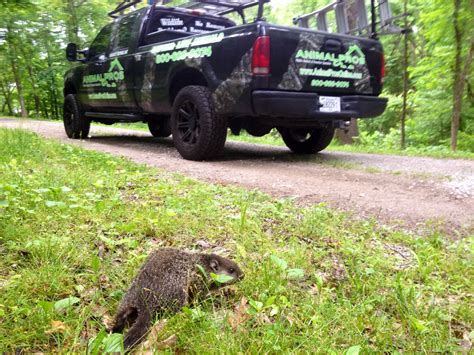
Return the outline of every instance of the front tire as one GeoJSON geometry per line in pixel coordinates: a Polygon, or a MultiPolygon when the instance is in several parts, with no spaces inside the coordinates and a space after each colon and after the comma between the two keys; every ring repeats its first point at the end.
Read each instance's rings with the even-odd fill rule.
{"type": "Polygon", "coordinates": [[[313,154],[324,150],[331,142],[334,136],[335,128],[302,129],[293,129],[281,128],[279,131],[286,146],[296,154],[313,154]]]}
{"type": "Polygon", "coordinates": [[[90,129],[90,120],[85,117],[81,108],[81,106],[75,94],[68,94],[65,98],[64,102],[63,119],[65,130],[68,137],[72,139],[87,139],[90,129]]]}
{"type": "Polygon", "coordinates": [[[172,130],[173,140],[178,151],[184,159],[197,161],[208,160],[217,156],[223,149],[227,135],[227,123],[226,119],[216,114],[213,105],[210,90],[202,86],[189,86],[182,89],[178,94],[173,104],[172,119],[172,130]]]}

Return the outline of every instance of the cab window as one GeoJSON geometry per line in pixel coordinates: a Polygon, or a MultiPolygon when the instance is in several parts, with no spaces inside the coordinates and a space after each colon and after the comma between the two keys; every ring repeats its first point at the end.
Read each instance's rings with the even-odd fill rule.
{"type": "Polygon", "coordinates": [[[89,48],[89,52],[88,56],[90,60],[94,60],[98,59],[102,55],[106,55],[109,45],[112,29],[112,24],[108,24],[101,30],[89,48]]]}
{"type": "Polygon", "coordinates": [[[115,53],[119,51],[124,51],[128,50],[133,35],[136,35],[136,27],[138,23],[138,19],[142,13],[139,12],[135,12],[131,14],[123,17],[114,22],[111,41],[111,54],[115,53]]]}

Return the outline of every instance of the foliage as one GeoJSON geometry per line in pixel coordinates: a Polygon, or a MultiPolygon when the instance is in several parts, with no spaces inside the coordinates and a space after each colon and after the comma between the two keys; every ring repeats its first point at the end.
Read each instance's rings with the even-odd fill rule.
{"type": "Polygon", "coordinates": [[[15,1],[9,0],[2,4],[2,15],[0,19],[0,27],[8,30],[5,43],[0,46],[0,64],[2,68],[9,68],[0,72],[0,112],[22,115],[22,101],[24,101],[25,115],[56,119],[61,118],[63,76],[65,71],[71,66],[65,59],[64,50],[68,42],[75,42],[87,46],[100,28],[109,20],[107,13],[117,1],[111,0],[43,0],[15,1]]]}
{"type": "Polygon", "coordinates": [[[473,237],[449,238],[434,229],[420,235],[389,229],[369,220],[356,220],[321,205],[301,209],[288,200],[275,200],[262,193],[204,183],[131,163],[126,160],[46,140],[26,131],[1,129],[0,135],[0,230],[0,352],[97,353],[121,351],[122,336],[107,333],[106,328],[132,278],[151,249],[163,246],[194,248],[205,243],[228,251],[245,272],[245,279],[233,286],[228,292],[218,293],[170,317],[156,335],[156,344],[171,346],[175,352],[228,353],[310,352],[315,353],[431,352],[454,353],[465,351],[472,338],[473,319],[472,280],[473,237]]]}

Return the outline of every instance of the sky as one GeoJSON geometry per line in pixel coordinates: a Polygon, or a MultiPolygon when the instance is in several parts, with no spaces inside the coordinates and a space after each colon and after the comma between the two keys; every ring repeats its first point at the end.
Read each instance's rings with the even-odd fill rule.
{"type": "Polygon", "coordinates": [[[291,2],[291,0],[271,0],[271,5],[276,7],[281,6],[287,4],[291,2]]]}
{"type": "Polygon", "coordinates": [[[291,0],[271,0],[271,4],[278,6],[281,5],[287,4],[291,2],[291,0]]]}

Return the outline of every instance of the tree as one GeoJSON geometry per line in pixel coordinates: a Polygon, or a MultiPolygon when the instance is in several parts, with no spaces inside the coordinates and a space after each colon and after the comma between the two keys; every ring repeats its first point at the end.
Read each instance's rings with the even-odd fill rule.
{"type": "MultiPolygon", "coordinates": [[[[351,118],[350,125],[347,130],[343,130],[339,129],[336,130],[336,136],[342,144],[354,144],[354,138],[358,136],[359,134],[358,122],[357,118],[351,118]]],[[[354,0],[348,0],[346,6],[346,12],[348,20],[349,29],[353,29],[357,28],[358,9],[354,0]]]]}
{"type": "Polygon", "coordinates": [[[0,43],[0,66],[10,69],[0,71],[0,110],[9,114],[19,114],[24,117],[33,112],[37,115],[49,118],[60,118],[62,103],[62,79],[64,72],[72,65],[65,60],[64,51],[65,44],[69,41],[73,41],[77,43],[90,43],[102,26],[111,19],[106,14],[117,4],[117,0],[37,0],[33,1],[23,0],[0,0],[0,6],[2,13],[0,17],[0,28],[8,29],[4,44],[0,43]]]}
{"type": "MultiPolygon", "coordinates": [[[[453,151],[457,151],[458,139],[458,134],[460,126],[462,107],[463,95],[467,76],[469,74],[473,58],[474,50],[474,32],[471,27],[470,43],[470,47],[464,59],[462,58],[463,40],[463,33],[460,22],[460,15],[462,3],[461,0],[454,0],[454,26],[456,46],[455,63],[453,81],[453,110],[451,124],[451,148],[453,151]]],[[[474,0],[471,0],[471,10],[474,14],[474,0]]]]}

